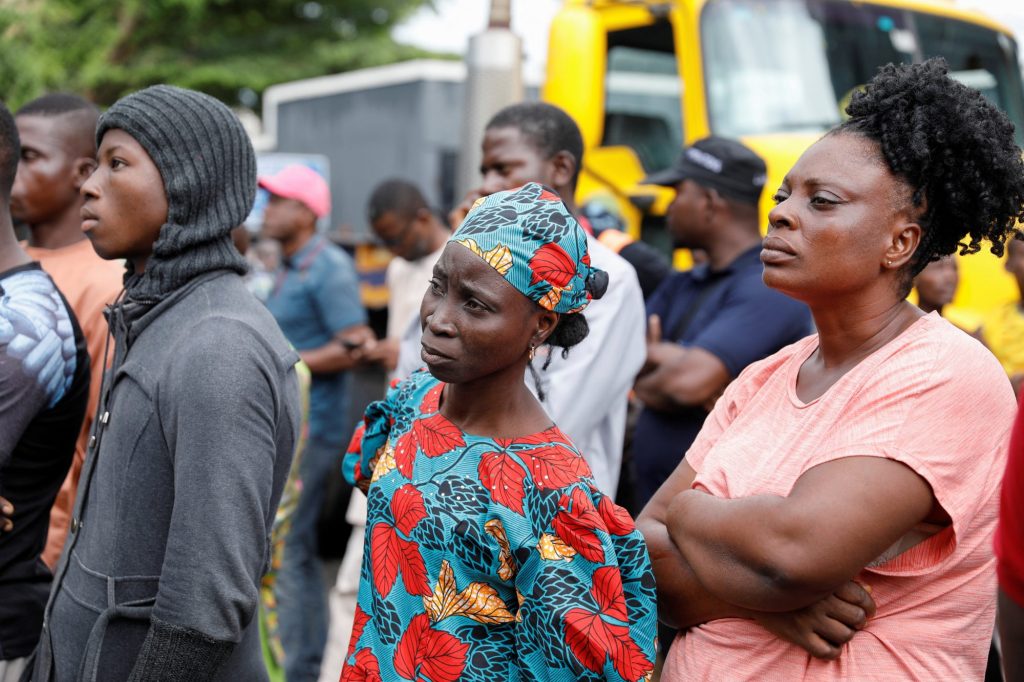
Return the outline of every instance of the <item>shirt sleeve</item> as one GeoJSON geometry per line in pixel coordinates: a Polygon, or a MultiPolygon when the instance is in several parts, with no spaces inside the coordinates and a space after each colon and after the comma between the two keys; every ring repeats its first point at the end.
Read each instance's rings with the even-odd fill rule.
{"type": "Polygon", "coordinates": [[[165,554],[150,632],[136,662],[132,679],[190,680],[211,678],[239,641],[255,615],[260,581],[269,553],[269,526],[273,518],[275,485],[283,485],[282,471],[288,471],[299,420],[298,384],[294,369],[286,370],[250,327],[230,320],[212,320],[198,326],[190,337],[190,347],[172,360],[156,400],[168,407],[161,417],[163,432],[173,457],[175,492],[165,554]],[[288,462],[276,461],[282,452],[287,452],[288,462]]]}
{"type": "MultiPolygon", "coordinates": [[[[382,400],[372,402],[365,410],[363,419],[356,427],[343,459],[343,475],[349,483],[355,485],[371,479],[378,460],[382,456],[393,457],[393,452],[385,451],[393,424],[394,407],[403,383],[395,379],[391,384],[387,393],[382,400]]],[[[407,381],[419,381],[423,374],[418,373],[407,381]]],[[[406,386],[407,391],[412,386],[406,386]]]]}
{"type": "Polygon", "coordinates": [[[1024,607],[1024,505],[1022,501],[1024,497],[1024,410],[1019,410],[1012,435],[1007,466],[1002,485],[998,528],[996,534],[995,547],[997,558],[997,568],[1000,586],[1006,594],[1018,604],[1024,607]]]}
{"type": "Polygon", "coordinates": [[[358,280],[352,259],[347,253],[341,252],[336,254],[336,258],[322,260],[317,265],[318,276],[316,285],[310,288],[320,317],[329,333],[333,335],[352,326],[366,323],[366,314],[361,302],[358,280]]]}
{"type": "MultiPolygon", "coordinates": [[[[553,516],[545,523],[551,511],[529,506],[526,511],[531,522],[547,529],[538,537],[533,535],[515,554],[525,558],[514,579],[520,606],[516,618],[516,646],[521,679],[580,679],[589,672],[608,680],[640,680],[654,668],[656,631],[656,612],[653,574],[644,542],[627,512],[582,482],[563,490],[553,516]]],[[[506,521],[510,527],[523,523],[521,518],[506,521]]]]}
{"type": "Polygon", "coordinates": [[[811,317],[805,305],[767,288],[759,282],[741,281],[725,297],[722,305],[711,320],[688,345],[701,348],[713,354],[723,362],[732,377],[736,377],[748,365],[809,334],[811,330],[811,317]]]}
{"type": "MultiPolygon", "coordinates": [[[[0,416],[0,484],[0,491],[3,491],[3,468],[13,455],[14,450],[31,421],[46,405],[47,397],[43,389],[33,376],[28,375],[23,368],[21,361],[9,353],[6,344],[0,344],[0,416]]],[[[6,322],[0,319],[0,328],[6,322]]]]}

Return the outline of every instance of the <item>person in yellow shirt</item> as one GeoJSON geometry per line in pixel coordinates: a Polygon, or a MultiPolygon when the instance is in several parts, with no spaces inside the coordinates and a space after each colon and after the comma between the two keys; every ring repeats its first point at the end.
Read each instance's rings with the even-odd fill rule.
{"type": "MultiPolygon", "coordinates": [[[[1010,378],[1016,395],[1020,395],[1020,390],[1024,380],[1024,300],[1017,300],[997,308],[986,315],[979,331],[980,338],[997,358],[1010,378]]],[[[1024,242],[1012,239],[1008,244],[1005,269],[1016,278],[1018,287],[1024,299],[1024,242]]]]}

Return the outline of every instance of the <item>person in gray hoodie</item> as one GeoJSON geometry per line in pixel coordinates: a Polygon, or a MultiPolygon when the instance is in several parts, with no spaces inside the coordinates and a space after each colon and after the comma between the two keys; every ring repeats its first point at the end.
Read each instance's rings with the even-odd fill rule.
{"type": "Polygon", "coordinates": [[[101,118],[97,126],[98,168],[84,185],[83,227],[101,258],[127,260],[124,295],[107,311],[115,352],[104,383],[71,525],[47,606],[32,678],[38,681],[124,681],[266,680],[256,615],[259,580],[267,567],[271,526],[291,462],[299,425],[299,398],[294,364],[298,360],[268,312],[247,290],[240,276],[247,266],[231,242],[230,231],[248,215],[256,190],[255,156],[239,120],[220,101],[193,91],[159,84],[120,99],[101,118]]]}

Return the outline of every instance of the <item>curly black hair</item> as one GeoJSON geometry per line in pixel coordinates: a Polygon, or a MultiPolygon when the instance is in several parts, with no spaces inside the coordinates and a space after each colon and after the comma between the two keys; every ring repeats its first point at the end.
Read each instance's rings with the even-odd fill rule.
{"type": "Polygon", "coordinates": [[[983,240],[990,241],[992,253],[1001,257],[1006,240],[1020,234],[1014,223],[1024,217],[1024,163],[1014,137],[1014,126],[1007,116],[980,93],[949,77],[945,59],[936,58],[914,65],[885,65],[860,93],[855,94],[846,110],[850,118],[829,134],[856,133],[877,143],[890,170],[909,185],[914,207],[924,209],[918,221],[922,228],[921,240],[909,265],[907,284],[930,262],[959,250],[961,255],[979,252],[983,240]]]}
{"type": "MultiPolygon", "coordinates": [[[[570,349],[584,340],[589,335],[589,324],[582,313],[572,313],[562,314],[555,328],[544,343],[554,348],[560,348],[563,359],[567,358],[570,349]]],[[[531,362],[528,366],[533,378],[538,394],[538,398],[542,401],[546,400],[540,375],[531,362]]],[[[542,366],[542,372],[547,370],[554,356],[553,350],[545,360],[542,366]]]]}

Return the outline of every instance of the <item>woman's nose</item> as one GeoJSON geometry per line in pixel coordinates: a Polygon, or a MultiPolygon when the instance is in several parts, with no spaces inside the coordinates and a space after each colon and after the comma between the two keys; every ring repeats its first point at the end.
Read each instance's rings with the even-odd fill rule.
{"type": "Polygon", "coordinates": [[[440,336],[453,336],[455,332],[455,328],[450,315],[450,307],[445,298],[441,298],[431,309],[426,311],[426,325],[433,334],[440,336]]]}
{"type": "Polygon", "coordinates": [[[791,213],[786,205],[788,200],[781,201],[768,213],[769,229],[788,229],[792,227],[794,223],[791,213]]]}

